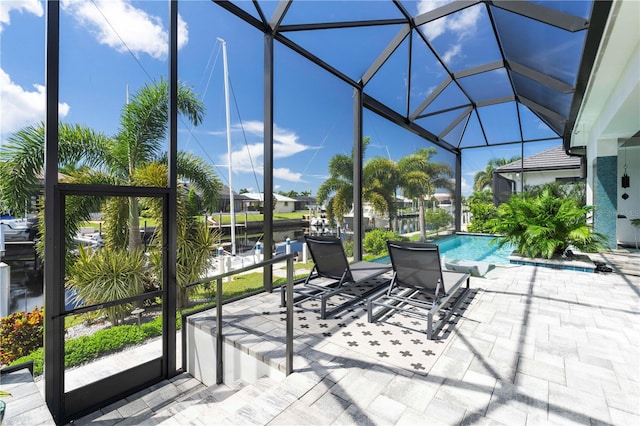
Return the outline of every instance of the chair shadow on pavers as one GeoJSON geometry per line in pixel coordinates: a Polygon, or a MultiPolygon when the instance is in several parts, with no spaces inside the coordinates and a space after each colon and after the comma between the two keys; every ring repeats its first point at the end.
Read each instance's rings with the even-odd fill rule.
{"type": "Polygon", "coordinates": [[[426,243],[387,241],[393,272],[393,277],[386,292],[368,301],[368,322],[374,322],[397,311],[413,316],[426,317],[427,321],[426,328],[427,339],[432,340],[436,332],[443,327],[453,312],[466,297],[469,290],[470,274],[450,271],[442,269],[438,245],[426,243]],[[466,281],[466,287],[462,286],[466,281]]]}
{"type": "MultiPolygon", "coordinates": [[[[312,258],[314,265],[311,272],[303,283],[294,287],[294,305],[311,298],[320,301],[320,315],[323,319],[335,314],[347,308],[354,303],[375,295],[383,290],[389,282],[390,277],[382,275],[391,270],[391,265],[364,261],[360,261],[349,264],[341,241],[338,237],[314,236],[305,236],[306,243],[312,258]],[[345,296],[350,300],[327,309],[328,302],[331,297],[337,295],[345,296]]],[[[285,288],[284,285],[281,289],[281,307],[286,305],[285,288]]]]}

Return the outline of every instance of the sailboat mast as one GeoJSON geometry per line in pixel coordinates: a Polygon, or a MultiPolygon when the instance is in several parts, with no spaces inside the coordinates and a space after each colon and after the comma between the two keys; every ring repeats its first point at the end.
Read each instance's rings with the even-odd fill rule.
{"type": "Polygon", "coordinates": [[[226,125],[228,156],[228,171],[229,193],[230,204],[231,226],[231,252],[234,257],[236,254],[235,231],[235,212],[232,177],[232,157],[231,142],[230,119],[229,94],[228,67],[227,57],[226,42],[223,38],[216,38],[222,43],[223,53],[224,78],[225,88],[226,125]]]}

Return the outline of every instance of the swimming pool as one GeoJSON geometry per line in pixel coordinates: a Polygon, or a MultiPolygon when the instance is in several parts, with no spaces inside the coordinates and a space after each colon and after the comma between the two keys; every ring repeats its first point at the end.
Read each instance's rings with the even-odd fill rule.
{"type": "MultiPolygon", "coordinates": [[[[493,236],[469,234],[457,234],[438,240],[435,242],[439,247],[441,257],[443,257],[448,260],[462,260],[481,261],[499,265],[509,264],[509,256],[515,248],[511,244],[506,244],[501,248],[497,244],[490,244],[494,238],[493,236]]],[[[375,262],[390,263],[389,256],[378,259],[375,262]]]]}

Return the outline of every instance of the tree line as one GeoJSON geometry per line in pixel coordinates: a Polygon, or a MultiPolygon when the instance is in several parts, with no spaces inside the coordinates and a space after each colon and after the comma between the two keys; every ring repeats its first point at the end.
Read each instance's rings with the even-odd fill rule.
{"type": "MultiPolygon", "coordinates": [[[[382,214],[387,214],[392,224],[396,222],[398,209],[396,199],[397,191],[401,190],[405,197],[417,200],[419,215],[419,227],[422,241],[426,240],[425,219],[425,199],[434,194],[437,188],[453,191],[453,170],[447,163],[432,161],[433,156],[438,153],[434,147],[421,148],[397,161],[382,157],[375,157],[364,162],[362,170],[362,195],[363,201],[370,203],[375,211],[382,214]]],[[[318,189],[317,199],[318,205],[326,202],[328,219],[341,225],[345,215],[349,213],[353,204],[353,173],[354,159],[352,150],[351,155],[337,154],[330,159],[328,167],[329,177],[318,189]]],[[[362,143],[363,156],[370,141],[370,137],[365,137],[362,143]]]]}

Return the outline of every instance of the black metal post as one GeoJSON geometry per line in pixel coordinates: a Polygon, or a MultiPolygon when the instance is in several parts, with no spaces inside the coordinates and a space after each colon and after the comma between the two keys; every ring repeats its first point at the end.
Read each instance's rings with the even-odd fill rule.
{"type": "MultiPolygon", "coordinates": [[[[273,233],[273,133],[274,127],[273,123],[274,119],[273,108],[274,84],[273,74],[274,68],[274,39],[272,34],[265,33],[264,40],[264,136],[264,164],[263,168],[264,176],[264,201],[263,214],[264,236],[264,260],[272,259],[273,233]]],[[[266,292],[271,292],[273,288],[272,264],[265,266],[263,278],[263,285],[266,292]]]]}
{"type": "Polygon", "coordinates": [[[354,119],[353,164],[353,209],[354,213],[353,217],[354,245],[354,260],[359,262],[362,258],[362,242],[364,234],[362,215],[362,172],[363,150],[362,144],[363,142],[363,123],[362,119],[363,113],[363,101],[361,88],[354,88],[354,119]]]}
{"type": "Polygon", "coordinates": [[[455,178],[455,232],[461,232],[462,214],[463,214],[462,209],[462,156],[461,151],[456,151],[455,178]]]}
{"type": "Polygon", "coordinates": [[[293,257],[287,257],[287,269],[286,298],[287,302],[286,311],[286,366],[286,375],[290,375],[293,371],[293,306],[294,302],[293,285],[293,257]]]}
{"type": "Polygon", "coordinates": [[[163,370],[165,377],[171,377],[177,374],[176,369],[176,332],[177,274],[176,266],[177,262],[177,126],[177,122],[178,58],[178,0],[170,0],[169,5],[169,106],[168,126],[169,134],[168,159],[168,182],[169,190],[168,197],[163,199],[165,206],[163,217],[163,242],[166,249],[163,259],[163,287],[164,291],[163,310],[163,370]]]}
{"type": "Polygon", "coordinates": [[[64,319],[59,316],[63,309],[64,293],[63,279],[64,263],[64,240],[63,236],[64,222],[64,199],[56,190],[58,175],[58,125],[59,79],[59,27],[60,3],[54,0],[47,1],[46,38],[46,69],[45,73],[46,101],[45,130],[45,230],[45,258],[44,277],[45,299],[45,357],[44,361],[45,395],[46,402],[56,423],[61,424],[65,421],[64,399],[64,319]]]}
{"type": "Polygon", "coordinates": [[[224,380],[223,373],[223,353],[222,312],[222,279],[221,277],[216,280],[216,384],[222,384],[224,380]]]}

